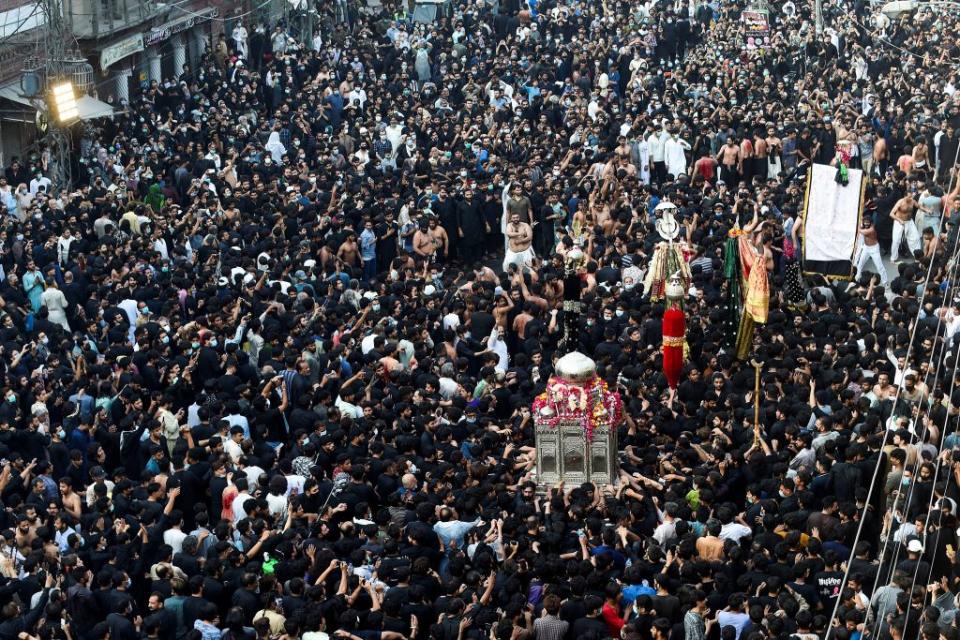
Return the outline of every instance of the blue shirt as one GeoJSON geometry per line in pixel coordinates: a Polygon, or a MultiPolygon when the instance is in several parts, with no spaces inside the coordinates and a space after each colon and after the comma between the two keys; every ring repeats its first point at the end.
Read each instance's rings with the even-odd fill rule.
{"type": "Polygon", "coordinates": [[[360,234],[361,256],[363,260],[373,260],[376,256],[376,236],[372,229],[364,229],[364,231],[360,234]]]}
{"type": "Polygon", "coordinates": [[[639,596],[644,595],[652,596],[656,595],[656,590],[648,585],[644,584],[638,585],[630,585],[624,586],[621,590],[623,601],[629,603],[634,603],[639,596]]]}
{"type": "Polygon", "coordinates": [[[434,530],[442,541],[445,547],[449,549],[452,542],[456,542],[457,549],[463,548],[464,544],[463,537],[473,528],[479,524],[480,520],[471,522],[455,521],[443,522],[439,522],[434,525],[434,530]]]}

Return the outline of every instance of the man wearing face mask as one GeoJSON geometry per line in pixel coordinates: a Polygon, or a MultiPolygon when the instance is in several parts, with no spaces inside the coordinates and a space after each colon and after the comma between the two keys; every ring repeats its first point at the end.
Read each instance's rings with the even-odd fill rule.
{"type": "Polygon", "coordinates": [[[377,163],[378,168],[383,171],[396,169],[396,164],[393,143],[389,140],[387,129],[385,128],[379,130],[377,139],[373,143],[372,150],[377,163]]]}
{"type": "Polygon", "coordinates": [[[200,337],[200,344],[199,353],[197,361],[197,375],[204,380],[212,380],[220,377],[223,373],[220,363],[220,358],[217,350],[218,344],[217,335],[205,332],[200,337]]]}

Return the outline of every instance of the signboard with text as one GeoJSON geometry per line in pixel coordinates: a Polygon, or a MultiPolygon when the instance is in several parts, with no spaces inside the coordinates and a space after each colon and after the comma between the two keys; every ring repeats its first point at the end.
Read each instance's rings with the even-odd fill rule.
{"type": "Polygon", "coordinates": [[[742,20],[744,27],[746,46],[748,50],[752,50],[760,48],[767,48],[771,45],[770,38],[769,19],[767,10],[751,9],[743,11],[742,16],[742,20]]]}
{"type": "Polygon", "coordinates": [[[145,46],[144,39],[142,34],[136,34],[103,49],[101,52],[100,61],[101,67],[104,71],[117,62],[129,56],[144,50],[145,46]]]}
{"type": "Polygon", "coordinates": [[[211,8],[200,13],[158,26],[143,34],[144,41],[147,46],[154,45],[164,41],[177,34],[217,17],[219,13],[218,8],[211,8]]]}

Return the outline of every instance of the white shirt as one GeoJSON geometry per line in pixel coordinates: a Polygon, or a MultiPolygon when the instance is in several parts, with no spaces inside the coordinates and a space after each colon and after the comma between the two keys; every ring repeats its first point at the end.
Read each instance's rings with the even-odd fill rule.
{"type": "Polygon", "coordinates": [[[732,522],[722,526],[719,537],[724,540],[732,540],[739,543],[740,538],[748,536],[752,533],[750,528],[738,523],[732,522]]]}
{"type": "Polygon", "coordinates": [[[665,145],[666,139],[665,134],[661,132],[659,135],[655,133],[651,134],[647,139],[650,155],[653,162],[663,162],[665,155],[665,145]]]}
{"type": "Polygon", "coordinates": [[[40,176],[40,177],[32,179],[29,185],[29,191],[31,195],[36,195],[42,186],[47,194],[49,192],[51,184],[51,180],[44,176],[40,176]]]}
{"type": "Polygon", "coordinates": [[[239,426],[244,430],[243,434],[246,439],[250,437],[249,423],[248,420],[245,416],[238,414],[231,414],[224,417],[224,418],[229,424],[231,428],[234,426],[239,426]]]}
{"type": "Polygon", "coordinates": [[[183,540],[188,536],[178,528],[173,528],[165,531],[163,535],[164,543],[168,545],[172,548],[174,554],[179,553],[182,551],[183,540]]]}
{"type": "Polygon", "coordinates": [[[345,402],[342,398],[338,396],[335,402],[335,405],[340,411],[343,416],[355,419],[359,419],[363,417],[363,410],[355,405],[345,402]]]}
{"type": "Polygon", "coordinates": [[[456,394],[460,386],[456,381],[448,377],[439,377],[439,393],[442,398],[446,400],[452,399],[456,394]]]}
{"type": "Polygon", "coordinates": [[[656,541],[662,546],[663,546],[669,541],[676,538],[676,527],[674,522],[662,522],[655,530],[653,536],[656,541]]]}
{"type": "Polygon", "coordinates": [[[247,517],[247,514],[245,510],[244,503],[252,499],[251,495],[245,491],[237,495],[232,504],[232,508],[234,515],[234,524],[247,517]]]}
{"type": "Polygon", "coordinates": [[[279,519],[285,519],[287,507],[287,499],[285,495],[279,495],[267,494],[266,499],[269,513],[279,519]]]}
{"type": "Polygon", "coordinates": [[[686,173],[687,164],[686,160],[685,151],[690,149],[690,145],[685,141],[679,138],[670,137],[666,142],[664,146],[664,159],[666,163],[668,172],[676,177],[682,173],[686,173]]]}
{"type": "Polygon", "coordinates": [[[303,476],[296,474],[286,475],[285,477],[287,481],[287,496],[294,495],[299,495],[303,493],[304,489],[305,479],[303,476]]]}
{"type": "Polygon", "coordinates": [[[135,300],[127,298],[116,305],[124,311],[130,324],[135,327],[137,319],[140,314],[137,303],[135,300]]]}
{"type": "Polygon", "coordinates": [[[240,445],[233,441],[232,437],[229,437],[223,442],[224,450],[231,458],[234,463],[238,462],[243,453],[240,445]]]}
{"type": "Polygon", "coordinates": [[[154,241],[153,245],[153,249],[159,253],[162,259],[167,260],[169,259],[169,255],[167,247],[166,240],[162,238],[159,238],[154,241]]]}
{"type": "Polygon", "coordinates": [[[260,467],[255,465],[251,465],[244,468],[243,471],[247,478],[248,485],[251,489],[255,489],[259,487],[259,477],[266,472],[260,467]]]}
{"type": "Polygon", "coordinates": [[[71,246],[74,241],[74,237],[67,238],[63,237],[59,237],[57,241],[57,250],[58,260],[61,265],[66,265],[68,259],[71,246]]]}
{"type": "Polygon", "coordinates": [[[500,339],[498,329],[495,327],[491,332],[488,342],[488,348],[500,358],[494,368],[505,373],[509,365],[509,355],[506,344],[503,340],[500,339]]]}
{"type": "MultiPolygon", "coordinates": [[[[96,501],[95,487],[97,483],[92,483],[87,488],[84,494],[85,500],[87,505],[93,505],[96,501]]],[[[116,484],[112,481],[104,478],[103,482],[107,489],[107,495],[112,497],[112,493],[116,484]]]]}
{"type": "Polygon", "coordinates": [[[68,526],[63,532],[58,530],[55,535],[55,541],[61,553],[65,553],[70,549],[68,540],[71,535],[76,534],[80,539],[82,544],[83,539],[78,532],[68,526]]]}
{"type": "Polygon", "coordinates": [[[442,323],[445,330],[455,330],[459,327],[461,323],[459,315],[453,312],[444,315],[442,323]]]}
{"type": "Polygon", "coordinates": [[[361,109],[364,108],[365,103],[367,99],[367,95],[365,91],[362,87],[356,87],[348,94],[347,99],[348,104],[353,104],[354,99],[358,101],[361,109]]]}

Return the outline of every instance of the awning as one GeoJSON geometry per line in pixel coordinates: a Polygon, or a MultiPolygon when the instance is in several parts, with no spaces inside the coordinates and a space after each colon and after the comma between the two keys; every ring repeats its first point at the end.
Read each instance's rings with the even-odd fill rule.
{"type": "MultiPolygon", "coordinates": [[[[113,106],[89,96],[83,95],[78,99],[77,104],[80,120],[87,120],[105,117],[112,117],[114,114],[113,106]]],[[[31,99],[21,94],[19,87],[12,85],[0,87],[0,98],[7,99],[17,103],[36,108],[43,106],[43,102],[40,98],[31,99]]]]}
{"type": "Polygon", "coordinates": [[[96,99],[90,96],[84,95],[78,101],[78,109],[81,120],[86,120],[107,117],[112,117],[114,114],[114,108],[109,104],[96,99]]]}
{"type": "Polygon", "coordinates": [[[12,85],[7,85],[0,88],[0,98],[4,98],[23,105],[34,107],[37,106],[30,99],[20,93],[19,87],[12,85]]]}

